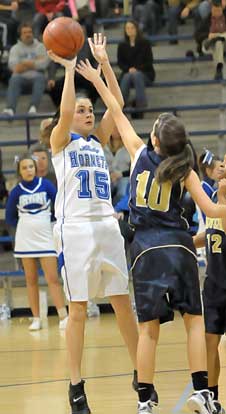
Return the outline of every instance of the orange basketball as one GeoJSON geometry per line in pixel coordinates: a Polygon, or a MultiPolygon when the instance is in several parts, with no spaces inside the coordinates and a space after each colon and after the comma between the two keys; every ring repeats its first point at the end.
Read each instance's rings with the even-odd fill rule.
{"type": "Polygon", "coordinates": [[[83,30],[80,24],[71,18],[69,17],[59,17],[49,22],[44,31],[43,36],[43,42],[47,50],[51,50],[57,55],[64,58],[72,58],[76,56],[83,45],[85,39],[83,30]]]}

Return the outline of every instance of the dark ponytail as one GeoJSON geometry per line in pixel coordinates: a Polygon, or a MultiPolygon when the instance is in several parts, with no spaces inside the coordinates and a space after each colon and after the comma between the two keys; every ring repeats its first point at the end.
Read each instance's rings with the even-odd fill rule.
{"type": "Polygon", "coordinates": [[[173,183],[177,182],[177,181],[185,179],[188,175],[192,168],[194,163],[193,154],[189,142],[185,146],[184,150],[177,155],[167,157],[166,159],[162,161],[156,171],[156,178],[160,184],[164,182],[169,180],[173,183]]]}
{"type": "Polygon", "coordinates": [[[159,117],[155,124],[154,131],[154,135],[158,138],[159,142],[160,153],[165,159],[160,164],[156,171],[156,177],[160,184],[169,180],[173,183],[186,178],[194,164],[194,156],[190,145],[187,139],[187,135],[183,124],[177,117],[169,113],[162,113],[159,117]]]}

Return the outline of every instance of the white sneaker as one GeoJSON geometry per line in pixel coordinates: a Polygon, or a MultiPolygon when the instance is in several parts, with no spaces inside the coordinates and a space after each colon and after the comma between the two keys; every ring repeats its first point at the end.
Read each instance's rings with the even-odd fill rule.
{"type": "Polygon", "coordinates": [[[14,116],[14,112],[12,108],[5,108],[2,112],[3,114],[11,116],[14,116]]]}
{"type": "Polygon", "coordinates": [[[151,414],[153,413],[152,408],[153,408],[153,404],[152,404],[151,400],[149,400],[145,402],[138,402],[138,409],[137,414],[151,414]]]}
{"type": "Polygon", "coordinates": [[[90,317],[96,317],[100,315],[100,310],[98,305],[91,301],[88,301],[87,310],[87,316],[90,317]]]}
{"type": "Polygon", "coordinates": [[[213,400],[213,403],[215,407],[215,413],[218,414],[225,414],[225,410],[221,405],[221,403],[217,400],[213,400]]]}
{"type": "Polygon", "coordinates": [[[68,320],[68,316],[63,319],[59,321],[59,329],[62,330],[66,329],[67,324],[68,320]]]}
{"type": "Polygon", "coordinates": [[[199,390],[201,391],[196,391],[188,398],[187,403],[187,404],[189,408],[192,412],[196,412],[198,414],[215,414],[216,412],[216,408],[213,402],[213,393],[208,390],[199,390]]]}
{"type": "Polygon", "coordinates": [[[28,113],[31,114],[36,114],[37,112],[37,110],[35,106],[33,105],[29,108],[28,113]]]}
{"type": "Polygon", "coordinates": [[[29,326],[29,330],[34,331],[40,330],[42,327],[42,323],[40,318],[38,317],[34,317],[33,320],[32,324],[29,326]]]}

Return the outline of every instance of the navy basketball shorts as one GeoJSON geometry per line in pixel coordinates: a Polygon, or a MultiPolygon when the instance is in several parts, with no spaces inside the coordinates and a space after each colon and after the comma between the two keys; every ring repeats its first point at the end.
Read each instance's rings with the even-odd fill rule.
{"type": "Polygon", "coordinates": [[[202,315],[202,310],[197,261],[193,242],[191,237],[186,230],[163,228],[153,228],[145,230],[136,230],[134,238],[131,247],[132,271],[136,306],[139,323],[158,319],[163,323],[174,319],[174,310],[178,310],[182,315],[186,313],[194,315],[202,315]]]}
{"type": "Polygon", "coordinates": [[[206,333],[214,334],[219,335],[223,335],[226,331],[226,289],[223,288],[216,285],[214,281],[208,277],[205,280],[202,294],[203,298],[204,313],[205,329],[206,333]]]}

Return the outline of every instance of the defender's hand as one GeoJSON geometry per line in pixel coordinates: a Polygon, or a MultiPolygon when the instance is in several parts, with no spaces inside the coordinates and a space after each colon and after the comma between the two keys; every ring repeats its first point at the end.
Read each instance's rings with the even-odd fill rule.
{"type": "Polygon", "coordinates": [[[93,42],[91,38],[88,38],[89,45],[92,53],[94,57],[97,61],[98,63],[103,64],[103,63],[108,61],[109,60],[108,57],[106,50],[106,36],[103,36],[102,33],[94,33],[93,40],[93,42]]]}

